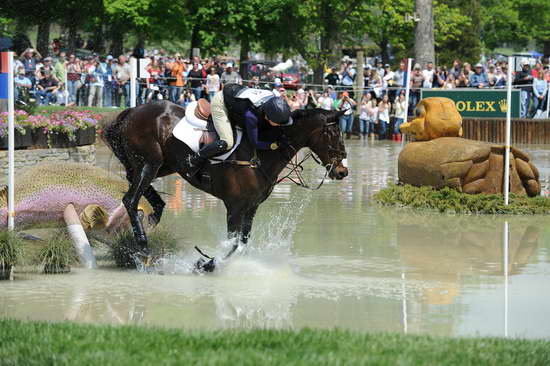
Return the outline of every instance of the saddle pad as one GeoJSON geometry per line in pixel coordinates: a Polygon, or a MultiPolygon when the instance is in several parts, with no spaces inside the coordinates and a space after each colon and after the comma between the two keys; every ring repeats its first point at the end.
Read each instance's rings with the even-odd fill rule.
{"type": "MultiPolygon", "coordinates": [[[[190,124],[184,116],[177,124],[174,128],[172,132],[173,136],[187,145],[193,152],[197,153],[200,149],[199,142],[202,135],[205,129],[198,128],[190,124]]],[[[216,159],[221,160],[226,160],[236,149],[240,143],[242,139],[242,130],[237,126],[234,146],[226,153],[222,155],[216,157],[216,159]]],[[[211,160],[211,164],[220,163],[220,161],[215,161],[211,160]]]]}

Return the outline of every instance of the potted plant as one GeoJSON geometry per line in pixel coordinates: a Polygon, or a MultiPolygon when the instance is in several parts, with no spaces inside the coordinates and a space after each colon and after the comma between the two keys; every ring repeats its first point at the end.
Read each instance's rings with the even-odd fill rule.
{"type": "Polygon", "coordinates": [[[63,121],[74,128],[75,142],[78,146],[95,144],[96,135],[96,126],[98,121],[101,117],[92,113],[91,111],[79,111],[72,109],[66,109],[62,111],[54,113],[50,116],[52,122],[59,121],[63,121]]]}
{"type": "Polygon", "coordinates": [[[48,140],[49,133],[51,128],[48,117],[43,115],[31,115],[28,119],[28,126],[31,130],[31,137],[32,141],[31,146],[34,148],[41,148],[46,149],[49,147],[48,140]]]}
{"type": "Polygon", "coordinates": [[[4,231],[0,231],[0,280],[4,280],[9,279],[13,266],[18,263],[21,257],[21,240],[12,232],[7,231],[3,230],[4,231]]]}
{"type": "MultiPolygon", "coordinates": [[[[31,128],[27,126],[28,114],[24,111],[19,110],[15,112],[14,129],[14,143],[15,149],[27,148],[32,144],[31,132],[31,128]]],[[[0,117],[0,149],[7,150],[9,142],[8,137],[8,112],[3,112],[0,117]]]]}

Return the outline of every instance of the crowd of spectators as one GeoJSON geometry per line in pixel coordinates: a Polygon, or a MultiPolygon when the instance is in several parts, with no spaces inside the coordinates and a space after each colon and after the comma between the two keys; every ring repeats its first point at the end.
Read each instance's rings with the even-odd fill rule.
{"type": "MultiPolygon", "coordinates": [[[[424,65],[414,64],[411,71],[409,105],[405,105],[406,64],[402,62],[395,68],[378,61],[366,64],[362,73],[357,71],[351,60],[344,60],[340,65],[327,71],[323,85],[297,85],[295,90],[286,90],[280,77],[274,73],[258,71],[249,75],[250,80],[243,80],[237,71],[236,63],[219,58],[185,58],[178,54],[169,55],[162,50],[156,50],[146,57],[148,77],[138,79],[137,104],[159,99],[167,99],[184,106],[192,101],[202,97],[210,99],[228,83],[241,83],[256,88],[270,88],[287,99],[292,109],[305,108],[346,109],[341,121],[342,130],[349,136],[355,113],[359,116],[360,133],[365,136],[370,135],[387,136],[388,132],[395,139],[400,139],[398,127],[412,111],[421,98],[421,89],[442,88],[446,89],[463,88],[505,88],[508,66],[505,62],[492,60],[474,65],[455,60],[450,68],[434,65],[431,61],[424,65]],[[357,77],[363,77],[362,95],[355,95],[357,77]]],[[[58,46],[51,57],[43,57],[35,50],[31,48],[25,50],[16,61],[15,91],[18,102],[23,103],[33,99],[39,104],[47,104],[110,107],[129,106],[131,70],[129,63],[129,55],[111,56],[100,56],[93,54],[82,57],[65,54],[58,46]]],[[[548,65],[544,66],[539,62],[532,67],[525,61],[521,70],[513,74],[513,84],[521,90],[521,117],[536,117],[546,109],[550,77],[548,65]]]]}

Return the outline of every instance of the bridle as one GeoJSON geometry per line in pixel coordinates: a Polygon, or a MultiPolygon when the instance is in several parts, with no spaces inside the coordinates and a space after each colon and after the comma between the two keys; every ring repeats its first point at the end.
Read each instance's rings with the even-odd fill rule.
{"type": "Polygon", "coordinates": [[[346,154],[339,149],[338,146],[343,145],[343,138],[341,132],[338,130],[331,131],[333,125],[334,126],[339,127],[337,122],[331,122],[311,131],[312,136],[316,131],[321,130],[321,134],[326,137],[329,142],[327,145],[327,152],[335,152],[335,155],[331,157],[328,163],[324,164],[318,156],[311,150],[298,162],[297,149],[291,144],[287,144],[293,151],[292,158],[287,154],[286,159],[290,158],[287,167],[289,170],[287,174],[274,182],[278,184],[287,179],[299,186],[309,190],[319,190],[334,167],[338,165],[339,161],[345,160],[346,154]],[[305,181],[302,174],[304,168],[302,164],[310,158],[311,158],[319,165],[325,167],[326,171],[320,183],[312,189],[305,181]],[[330,142],[330,134],[338,134],[339,138],[337,147],[334,147],[330,142]],[[295,174],[296,178],[292,177],[292,174],[295,174]]]}

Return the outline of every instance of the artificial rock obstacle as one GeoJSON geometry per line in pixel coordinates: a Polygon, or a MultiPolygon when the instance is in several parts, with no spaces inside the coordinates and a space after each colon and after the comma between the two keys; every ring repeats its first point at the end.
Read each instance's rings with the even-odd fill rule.
{"type": "MultiPolygon", "coordinates": [[[[438,189],[445,187],[450,187],[469,194],[502,194],[504,189],[505,146],[461,138],[462,134],[462,119],[455,106],[453,101],[447,98],[434,97],[423,99],[418,105],[416,118],[402,125],[401,132],[415,136],[415,142],[408,143],[400,153],[398,161],[398,174],[400,183],[416,186],[428,186],[438,189]]],[[[510,156],[510,192],[516,195],[539,196],[541,189],[538,170],[527,153],[515,147],[511,147],[510,156]]]]}

